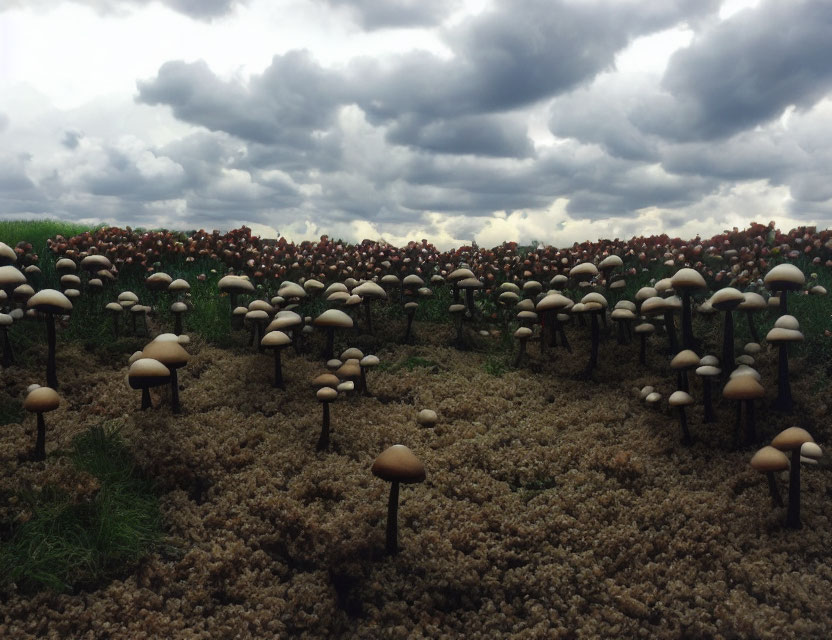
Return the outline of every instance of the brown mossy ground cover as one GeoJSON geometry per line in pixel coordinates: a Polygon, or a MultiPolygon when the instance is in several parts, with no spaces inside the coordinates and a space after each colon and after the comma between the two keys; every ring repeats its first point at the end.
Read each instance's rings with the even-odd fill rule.
{"type": "MultiPolygon", "coordinates": [[[[574,355],[557,348],[542,359],[536,342],[529,345],[529,366],[495,376],[485,363],[501,356],[495,337],[470,336],[478,349],[462,352],[447,346],[455,335],[451,325],[417,326],[415,345],[397,345],[380,338],[339,338],[340,344],[372,346],[384,365],[368,374],[371,397],[340,397],[332,406],[331,451],[315,453],[322,412],[308,381],[323,370],[317,336],[308,355],[284,354],[285,392],[271,388],[271,355],[251,353],[240,335],[237,347],[223,350],[193,342],[191,362],[180,372],[182,415],[170,414],[164,393],[153,391],[154,409],[139,413],[140,395],[126,386],[126,355],[107,359],[76,344],[58,350],[58,372],[64,404],[48,418],[47,453],[66,449],[74,436],[106,420],[118,422],[141,469],[158,483],[167,539],[165,546],[118,579],[89,592],[24,594],[8,588],[0,594],[0,637],[154,638],[158,637],[555,638],[627,637],[824,638],[832,631],[832,529],[827,509],[832,491],[828,465],[803,470],[802,531],[785,530],[783,510],[772,511],[765,478],[747,466],[752,450],[733,451],[734,407],[717,399],[717,424],[703,425],[700,404],[688,412],[695,445],[684,449],[676,416],[664,409],[652,410],[638,401],[637,388],[651,383],[666,397],[676,388],[660,336],[654,336],[648,368],[637,365],[637,344],[618,346],[613,335],[601,345],[600,366],[590,381],[577,379],[587,360],[588,331],[569,328],[574,355]],[[408,445],[426,466],[426,482],[402,487],[399,514],[400,554],[390,558],[383,554],[388,485],[369,473],[375,456],[394,442],[408,445]],[[435,409],[440,419],[434,428],[419,427],[415,416],[422,407],[435,409]]],[[[0,427],[0,496],[57,482],[85,500],[97,487],[58,455],[36,464],[19,459],[34,443],[34,419],[0,427]]],[[[759,365],[769,397],[758,408],[758,426],[766,441],[785,426],[803,425],[824,445],[829,439],[827,399],[812,373],[793,363],[797,413],[787,418],[766,409],[776,394],[776,351],[764,350],[759,365]]],[[[2,393],[15,399],[43,375],[40,367],[2,371],[2,393]]],[[[0,521],[26,518],[19,504],[0,504],[0,521]]],[[[692,394],[701,401],[701,382],[692,379],[692,394]]],[[[381,326],[392,335],[402,335],[402,326],[381,326]]]]}

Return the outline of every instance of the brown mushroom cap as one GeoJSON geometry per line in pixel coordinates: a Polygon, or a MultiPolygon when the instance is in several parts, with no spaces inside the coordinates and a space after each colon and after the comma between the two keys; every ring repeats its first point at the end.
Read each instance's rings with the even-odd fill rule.
{"type": "Polygon", "coordinates": [[[686,289],[689,290],[706,288],[706,283],[704,277],[697,271],[691,268],[682,268],[673,275],[670,280],[673,289],[680,290],[686,289]]]}
{"type": "Polygon", "coordinates": [[[780,450],[772,446],[765,446],[755,453],[750,461],[750,465],[756,470],[762,472],[774,472],[789,470],[789,461],[787,456],[780,450]]]}
{"type": "Polygon", "coordinates": [[[286,334],[281,331],[274,330],[265,334],[261,340],[261,345],[264,347],[282,347],[291,344],[291,339],[286,334]]]}
{"type": "Polygon", "coordinates": [[[694,401],[691,395],[684,391],[678,390],[673,392],[668,399],[669,406],[674,407],[680,407],[692,405],[694,401]]]}
{"type": "Polygon", "coordinates": [[[161,385],[167,383],[170,378],[170,370],[162,363],[156,359],[142,357],[133,361],[130,366],[128,374],[128,382],[131,388],[136,389],[161,385]]]}
{"type": "MultiPolygon", "coordinates": [[[[316,395],[317,399],[321,402],[331,402],[335,400],[337,396],[338,392],[335,388],[327,386],[317,389],[316,395]]],[[[338,384],[340,385],[340,381],[338,384]]]]}
{"type": "Polygon", "coordinates": [[[772,441],[771,445],[776,448],[782,451],[790,451],[799,448],[806,442],[814,442],[813,438],[806,430],[799,427],[790,427],[780,432],[772,441]]]}
{"type": "Polygon", "coordinates": [[[723,390],[723,397],[732,400],[750,400],[764,397],[765,393],[763,386],[757,380],[753,375],[738,375],[729,379],[723,390]]]}
{"type": "Polygon", "coordinates": [[[24,401],[23,406],[25,410],[36,413],[48,412],[57,409],[60,404],[60,398],[56,391],[49,387],[39,387],[29,392],[24,401]]]}
{"type": "Polygon", "coordinates": [[[28,308],[47,313],[58,313],[62,314],[71,310],[73,306],[69,299],[61,292],[53,289],[44,289],[39,291],[28,300],[27,305],[28,308]]]}
{"type": "Polygon", "coordinates": [[[329,309],[317,316],[313,322],[314,326],[326,327],[347,328],[351,328],[354,326],[353,319],[347,314],[337,309],[329,309]]]}
{"type": "Polygon", "coordinates": [[[423,426],[434,426],[438,420],[437,415],[435,411],[430,409],[422,409],[417,416],[417,423],[423,426]]]}
{"type": "Polygon", "coordinates": [[[328,387],[335,388],[340,383],[340,379],[336,375],[329,373],[324,373],[315,377],[311,382],[312,386],[321,388],[322,387],[328,387]]]}
{"type": "Polygon", "coordinates": [[[372,474],[387,481],[395,481],[407,483],[415,483],[424,481],[426,476],[424,465],[418,459],[409,448],[403,445],[398,444],[390,447],[384,451],[377,457],[372,466],[372,474]]]}
{"type": "Polygon", "coordinates": [[[689,349],[685,349],[676,354],[671,361],[670,365],[673,370],[687,370],[699,366],[700,362],[700,357],[693,351],[689,349]]]}

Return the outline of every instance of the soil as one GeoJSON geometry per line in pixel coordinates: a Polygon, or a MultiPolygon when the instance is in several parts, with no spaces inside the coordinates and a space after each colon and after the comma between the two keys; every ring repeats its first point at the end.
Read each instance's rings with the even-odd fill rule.
{"type": "MultiPolygon", "coordinates": [[[[445,638],[828,638],[832,630],[832,529],[828,505],[832,489],[828,461],[802,470],[802,530],[785,529],[785,510],[771,508],[766,478],[748,466],[754,448],[734,449],[734,406],[715,393],[718,423],[702,424],[701,383],[692,375],[691,392],[698,404],[687,411],[694,444],[684,448],[678,420],[665,401],[676,386],[662,336],[652,337],[648,367],[638,365],[638,344],[616,345],[614,333],[601,344],[598,370],[587,380],[579,375],[588,360],[588,329],[568,328],[573,354],[556,347],[542,356],[538,341],[528,343],[529,358],[519,369],[494,367],[513,358],[496,350],[499,338],[469,331],[476,350],[453,349],[453,326],[415,324],[415,344],[399,345],[370,338],[337,338],[340,348],[357,344],[379,355],[382,365],[368,374],[369,396],[340,397],[332,406],[331,450],[315,452],[323,412],[309,381],[324,370],[317,336],[305,355],[283,353],[285,391],[271,387],[272,355],[252,352],[241,334],[235,348],[220,349],[192,340],[188,365],[180,371],[182,415],[170,413],[165,393],[153,391],[153,408],[139,412],[140,394],[126,386],[126,354],[108,362],[76,345],[59,344],[58,369],[62,407],[47,416],[47,453],[67,448],[74,436],[106,420],[119,422],[141,469],[158,482],[167,545],[101,588],[72,594],[4,592],[0,597],[0,638],[445,638]],[[369,472],[376,455],[395,442],[409,446],[426,467],[426,481],[400,487],[398,555],[384,554],[389,485],[369,472]],[[665,400],[653,409],[639,401],[639,388],[653,384],[665,400]],[[415,417],[423,408],[437,411],[436,427],[420,427],[415,417]]],[[[795,414],[786,417],[769,409],[776,394],[776,350],[765,349],[757,361],[768,396],[756,404],[762,445],[787,426],[804,426],[823,447],[829,437],[828,400],[813,374],[792,361],[795,414]]],[[[19,458],[34,445],[35,419],[28,414],[22,423],[0,427],[0,492],[57,483],[81,493],[95,491],[59,456],[36,464],[19,458]]],[[[0,373],[4,392],[21,399],[28,384],[43,381],[45,371],[13,367],[0,373]]],[[[19,518],[16,505],[3,504],[0,520],[19,518]]],[[[405,332],[379,323],[381,331],[405,332]]]]}

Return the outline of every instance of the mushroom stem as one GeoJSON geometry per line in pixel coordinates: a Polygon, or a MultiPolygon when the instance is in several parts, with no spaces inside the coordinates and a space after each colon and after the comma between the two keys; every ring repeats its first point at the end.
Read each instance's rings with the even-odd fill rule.
{"type": "Polygon", "coordinates": [[[370,396],[367,384],[366,377],[366,367],[360,366],[360,392],[366,396],[370,396]]]}
{"type": "Polygon", "coordinates": [[[691,306],[690,291],[686,288],[682,290],[682,301],[683,305],[682,312],[682,338],[683,348],[688,349],[693,349],[695,341],[692,330],[692,321],[691,306]]]}
{"type": "Polygon", "coordinates": [[[37,412],[37,436],[33,459],[35,461],[40,461],[45,460],[46,456],[45,451],[45,423],[42,412],[37,412]]]}
{"type": "Polygon", "coordinates": [[[388,512],[386,534],[386,550],[388,554],[395,555],[398,551],[397,535],[398,531],[397,524],[398,500],[399,496],[399,481],[395,480],[391,482],[391,486],[388,504],[388,512]]]}
{"type": "Polygon", "coordinates": [[[526,348],[527,338],[520,337],[519,342],[518,351],[513,364],[514,368],[519,367],[522,359],[526,352],[526,348]]]}
{"type": "Polygon", "coordinates": [[[181,409],[179,399],[178,378],[177,369],[173,367],[170,368],[171,373],[170,377],[171,395],[171,407],[173,413],[180,413],[181,409]]]}
{"type": "Polygon", "coordinates": [[[363,300],[363,304],[365,308],[367,327],[368,332],[371,336],[373,333],[372,317],[371,308],[371,303],[369,297],[365,297],[363,300]]]}
{"type": "Polygon", "coordinates": [[[742,427],[742,408],[743,400],[736,400],[736,416],[734,438],[734,445],[735,449],[739,449],[741,436],[740,435],[742,427]]]}
{"type": "Polygon", "coordinates": [[[732,312],[729,310],[724,312],[725,314],[723,338],[723,375],[728,375],[735,369],[734,346],[734,329],[732,312]]]}
{"type": "Polygon", "coordinates": [[[143,387],[142,390],[141,401],[141,405],[140,410],[145,410],[151,407],[151,399],[148,387],[143,387]]]}
{"type": "Polygon", "coordinates": [[[273,348],[274,354],[274,376],[273,387],[278,388],[284,388],[283,376],[282,376],[281,353],[281,348],[273,348]]]}
{"type": "MultiPolygon", "coordinates": [[[[327,333],[327,338],[324,353],[324,359],[328,360],[333,358],[334,344],[334,328],[335,327],[331,326],[326,327],[327,333]]],[[[295,333],[293,330],[293,338],[295,333]]]]}
{"type": "Polygon", "coordinates": [[[329,402],[323,402],[323,409],[322,428],[316,448],[317,451],[327,450],[329,446],[330,426],[330,419],[329,402]]]}
{"type": "Polygon", "coordinates": [[[115,338],[118,338],[119,332],[119,319],[117,314],[113,313],[113,333],[115,338]]]}
{"type": "Polygon", "coordinates": [[[666,310],[663,315],[665,328],[668,336],[668,342],[671,354],[675,355],[679,350],[675,327],[674,314],[672,310],[666,310]]]}
{"type": "Polygon", "coordinates": [[[755,420],[754,403],[753,399],[744,400],[746,407],[746,421],[745,444],[750,445],[756,442],[757,438],[755,420]]]}
{"type": "Polygon", "coordinates": [[[747,310],[746,315],[750,333],[754,341],[758,343],[761,341],[758,332],[756,325],[753,318],[753,310],[747,310]]]}
{"type": "Polygon", "coordinates": [[[783,342],[779,344],[778,363],[778,396],[774,404],[775,408],[787,413],[791,413],[793,408],[793,402],[790,385],[789,378],[787,343],[783,342]]]}
{"type": "Polygon", "coordinates": [[[565,348],[568,353],[572,353],[571,347],[567,339],[563,323],[558,319],[556,314],[555,316],[555,322],[557,326],[557,330],[560,336],[561,341],[561,345],[565,348]]]}
{"type": "Polygon", "coordinates": [[[625,320],[617,320],[617,344],[621,345],[625,345],[626,343],[625,320]]]}
{"type": "Polygon", "coordinates": [[[404,342],[406,343],[410,340],[411,334],[412,325],[415,313],[412,311],[407,312],[407,321],[406,332],[404,338],[404,342]]]}
{"type": "Polygon", "coordinates": [[[179,336],[182,332],[182,313],[175,313],[175,318],[174,333],[179,336]]]}
{"type": "Polygon", "coordinates": [[[780,302],[779,309],[781,317],[788,314],[787,305],[787,289],[782,289],[779,293],[779,298],[780,302]]]}
{"type": "Polygon", "coordinates": [[[680,369],[677,373],[677,383],[678,389],[687,392],[689,391],[688,378],[686,371],[680,369]]]}
{"type": "Polygon", "coordinates": [[[475,317],[474,294],[474,289],[469,287],[465,291],[466,304],[470,317],[473,318],[475,317]]]}
{"type": "Polygon", "coordinates": [[[463,336],[462,313],[455,313],[456,339],[456,346],[460,347],[464,344],[463,336]]]}
{"type": "Polygon", "coordinates": [[[768,482],[769,490],[772,502],[772,507],[776,508],[784,506],[780,492],[777,484],[776,477],[773,471],[767,471],[766,474],[768,482]]]}
{"type": "Polygon", "coordinates": [[[640,338],[639,363],[646,366],[646,356],[647,336],[646,332],[639,334],[640,338]]]}
{"type": "Polygon", "coordinates": [[[787,514],[786,527],[799,530],[802,526],[800,519],[800,446],[796,446],[792,451],[792,455],[790,465],[789,490],[789,500],[787,514]]]}
{"type": "Polygon", "coordinates": [[[2,362],[0,363],[4,367],[8,367],[15,363],[11,344],[9,339],[7,327],[2,327],[3,339],[3,349],[2,362]]]}
{"type": "Polygon", "coordinates": [[[712,400],[712,386],[709,377],[705,376],[703,378],[703,393],[704,415],[703,423],[712,423],[716,421],[712,400]]]}
{"type": "Polygon", "coordinates": [[[685,446],[690,446],[692,443],[692,439],[688,428],[686,414],[684,406],[679,407],[680,424],[682,431],[683,435],[682,444],[685,446]]]}
{"type": "Polygon", "coordinates": [[[600,337],[599,318],[599,313],[593,311],[591,314],[591,349],[589,362],[586,371],[586,375],[589,375],[596,368],[598,359],[598,353],[600,337]]]}
{"type": "Polygon", "coordinates": [[[47,313],[46,316],[47,331],[48,347],[47,372],[47,386],[57,391],[58,389],[58,382],[56,372],[56,344],[55,321],[55,317],[53,313],[47,313]]]}
{"type": "Polygon", "coordinates": [[[460,295],[459,293],[459,289],[456,282],[455,283],[454,281],[452,290],[453,294],[453,298],[454,304],[458,304],[459,302],[460,295]]]}

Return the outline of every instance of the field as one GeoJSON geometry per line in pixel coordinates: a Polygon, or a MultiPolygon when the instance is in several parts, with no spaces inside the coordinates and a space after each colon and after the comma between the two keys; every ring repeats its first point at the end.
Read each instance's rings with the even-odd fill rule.
{"type": "MultiPolygon", "coordinates": [[[[216,288],[228,265],[243,273],[248,256],[237,247],[223,258],[222,248],[187,258],[188,239],[170,238],[174,252],[123,263],[115,287],[77,299],[70,317],[58,330],[57,368],[61,406],[46,415],[46,461],[31,461],[36,418],[21,408],[28,384],[45,384],[44,323],[25,319],[11,331],[17,363],[0,374],[0,638],[229,638],[233,637],[478,638],[827,638],[832,630],[832,528],[827,506],[832,490],[828,455],[802,469],[801,529],[785,528],[786,508],[772,508],[766,477],[748,465],[753,452],[788,426],[804,427],[824,449],[829,437],[830,304],[827,296],[790,293],[789,312],[799,319],[805,342],[790,348],[791,414],[770,409],[778,393],[778,351],[764,341],[754,363],[767,394],[755,402],[759,445],[736,447],[735,403],[715,392],[716,423],[703,423],[701,379],[691,374],[688,420],[694,443],[683,447],[678,417],[665,401],[677,387],[664,333],[650,337],[646,365],[639,364],[639,340],[619,345],[613,321],[601,325],[598,366],[587,375],[591,332],[575,318],[565,328],[572,349],[542,344],[537,329],[524,360],[514,367],[517,345],[491,292],[517,272],[520,285],[542,271],[532,248],[504,247],[520,267],[502,272],[477,297],[475,315],[458,330],[445,311],[453,299],[449,284],[433,284],[433,297],[420,299],[410,340],[404,341],[406,318],[396,293],[373,303],[374,334],[358,314],[356,328],[336,335],[336,354],[351,345],[378,356],[381,365],[367,372],[368,394],[341,393],[331,407],[331,442],[328,451],[316,451],[323,411],[310,381],[324,370],[322,331],[309,334],[301,354],[286,348],[282,358],[285,389],[272,387],[273,357],[248,345],[248,332],[231,328],[229,299],[216,288]],[[140,392],[127,386],[128,357],[148,343],[140,321],[135,336],[127,320],[116,338],[102,309],[124,287],[158,309],[147,318],[149,336],[171,330],[170,294],[147,291],[142,284],[148,268],[190,281],[192,310],[185,320],[190,361],[178,372],[182,413],[172,413],[167,387],[151,390],[151,408],[140,412],[140,392]],[[397,442],[408,446],[425,466],[425,482],[402,485],[399,501],[399,553],[384,551],[389,484],[370,472],[378,454],[397,442]],[[663,399],[650,407],[638,395],[644,385],[654,386],[663,399]],[[437,411],[436,426],[421,426],[415,418],[423,408],[437,411]]],[[[593,287],[611,301],[634,298],[636,290],[676,271],[695,242],[673,254],[670,239],[642,259],[623,250],[626,288],[593,287]]],[[[830,286],[824,235],[803,230],[785,237],[820,239],[817,250],[789,258],[806,274],[807,286],[830,286]]],[[[258,258],[248,269],[267,301],[296,262],[258,258]]],[[[701,354],[722,354],[722,315],[695,315],[693,326],[701,354]]],[[[46,239],[63,232],[55,229],[34,243],[43,285],[58,287],[54,260],[75,245],[46,250],[46,239]]],[[[757,279],[730,269],[730,253],[721,268],[704,256],[701,268],[712,290],[723,278],[744,289],[757,279]]],[[[447,261],[477,263],[476,247],[435,259],[437,274],[447,261]]],[[[763,275],[775,256],[755,253],[741,264],[763,275]]],[[[736,312],[736,354],[752,339],[744,317],[736,312]]],[[[774,307],[755,316],[763,338],[779,314],[774,307]]],[[[311,294],[300,309],[314,318],[328,305],[311,294]]],[[[729,251],[762,232],[753,227],[719,249],[729,251]]],[[[343,252],[322,260],[325,276],[333,274],[343,252]]],[[[0,225],[0,239],[13,247],[21,238],[0,225]]],[[[481,264],[504,264],[502,255],[491,256],[481,264]]],[[[376,266],[397,253],[386,247],[376,266]]]]}

